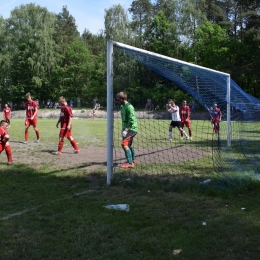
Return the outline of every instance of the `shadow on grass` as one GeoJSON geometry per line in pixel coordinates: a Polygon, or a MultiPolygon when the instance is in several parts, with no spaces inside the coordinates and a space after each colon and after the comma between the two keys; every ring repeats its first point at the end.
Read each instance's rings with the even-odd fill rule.
{"type": "Polygon", "coordinates": [[[167,175],[161,177],[149,175],[138,176],[132,172],[130,180],[119,181],[118,175],[126,176],[126,172],[120,172],[115,175],[115,180],[111,186],[106,186],[106,177],[104,173],[89,174],[80,167],[71,167],[54,170],[37,170],[23,164],[10,167],[1,166],[0,183],[1,198],[0,227],[1,238],[0,245],[0,254],[2,259],[130,259],[154,259],[159,260],[172,259],[172,253],[174,249],[182,248],[182,258],[195,260],[200,259],[259,259],[260,253],[258,242],[259,230],[258,219],[260,212],[255,207],[259,202],[259,182],[248,178],[244,180],[244,185],[236,186],[233,178],[234,186],[224,185],[224,178],[221,183],[216,178],[205,184],[199,183],[204,180],[200,177],[192,177],[187,174],[177,175],[172,179],[166,179],[167,175]],[[130,212],[108,210],[103,208],[105,204],[126,203],[130,205],[130,212]],[[250,215],[245,211],[241,211],[241,206],[245,206],[250,215]],[[206,221],[207,225],[203,226],[201,221],[206,221]]]}

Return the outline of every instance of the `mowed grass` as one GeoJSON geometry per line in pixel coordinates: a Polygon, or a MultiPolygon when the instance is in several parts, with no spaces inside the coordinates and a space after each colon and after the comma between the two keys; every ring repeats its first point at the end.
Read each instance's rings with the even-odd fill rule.
{"type": "MultiPolygon", "coordinates": [[[[14,159],[18,154],[30,152],[37,158],[43,157],[33,163],[20,163],[20,159],[13,166],[6,166],[5,152],[0,155],[0,259],[121,259],[189,259],[193,260],[202,259],[260,259],[260,246],[259,242],[260,222],[260,186],[258,180],[245,181],[235,188],[196,184],[179,186],[179,182],[171,183],[166,180],[160,181],[150,176],[148,182],[144,176],[140,182],[137,177],[123,182],[115,182],[110,186],[106,185],[106,172],[89,172],[83,167],[70,167],[68,163],[61,163],[55,167],[51,165],[42,163],[44,157],[33,143],[35,136],[34,131],[30,129],[30,143],[26,146],[28,150],[17,150],[16,143],[24,140],[24,120],[18,119],[13,119],[9,131],[14,149],[14,159]],[[130,205],[130,212],[105,209],[104,205],[126,203],[130,205]],[[177,255],[172,254],[174,249],[182,249],[181,254],[177,255]],[[41,167],[35,166],[41,163],[41,167]],[[201,224],[206,221],[206,225],[201,224]]],[[[75,119],[73,123],[73,135],[81,147],[106,147],[106,120],[75,119]]],[[[56,150],[59,130],[55,126],[57,119],[39,119],[38,125],[41,132],[41,149],[56,150]]]]}

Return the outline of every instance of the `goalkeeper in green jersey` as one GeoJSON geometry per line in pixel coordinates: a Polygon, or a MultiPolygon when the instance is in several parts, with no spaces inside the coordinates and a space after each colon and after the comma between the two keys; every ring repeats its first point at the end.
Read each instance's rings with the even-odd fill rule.
{"type": "Polygon", "coordinates": [[[134,156],[134,149],[132,146],[133,139],[136,135],[138,131],[137,125],[137,121],[134,108],[127,100],[127,94],[123,92],[119,92],[116,97],[118,102],[121,106],[122,129],[122,140],[121,145],[124,150],[127,161],[126,163],[122,165],[122,168],[134,168],[135,159],[134,156]]]}

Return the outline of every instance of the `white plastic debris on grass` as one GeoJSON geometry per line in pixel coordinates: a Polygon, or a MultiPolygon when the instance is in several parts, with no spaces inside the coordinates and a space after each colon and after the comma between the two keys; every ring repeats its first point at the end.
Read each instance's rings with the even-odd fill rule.
{"type": "Polygon", "coordinates": [[[130,181],[131,179],[132,178],[128,178],[126,179],[125,179],[119,182],[121,182],[130,181]]]}
{"type": "Polygon", "coordinates": [[[201,184],[205,184],[211,182],[211,179],[208,179],[202,182],[199,183],[201,184]]]}
{"type": "Polygon", "coordinates": [[[103,206],[104,208],[111,209],[119,210],[128,211],[130,210],[130,206],[127,204],[113,204],[109,205],[103,206]]]}
{"type": "Polygon", "coordinates": [[[183,249],[174,249],[173,251],[173,255],[177,255],[181,254],[182,250],[183,249]]]}
{"type": "Polygon", "coordinates": [[[247,208],[242,207],[241,210],[245,210],[247,208]]]}
{"type": "Polygon", "coordinates": [[[206,226],[208,224],[206,222],[202,222],[202,225],[206,226]]]}

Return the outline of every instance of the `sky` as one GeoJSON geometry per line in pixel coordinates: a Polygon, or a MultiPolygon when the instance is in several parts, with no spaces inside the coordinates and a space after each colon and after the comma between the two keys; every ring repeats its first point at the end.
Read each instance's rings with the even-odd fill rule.
{"type": "Polygon", "coordinates": [[[104,19],[105,9],[108,9],[116,5],[120,4],[123,8],[127,10],[130,6],[133,0],[36,0],[32,1],[22,0],[0,0],[0,15],[5,19],[9,18],[12,10],[19,6],[28,4],[33,3],[42,7],[46,7],[50,12],[57,14],[62,12],[62,7],[67,5],[67,9],[74,18],[79,32],[82,34],[85,29],[89,30],[92,34],[97,34],[100,30],[104,30],[104,19]]]}

